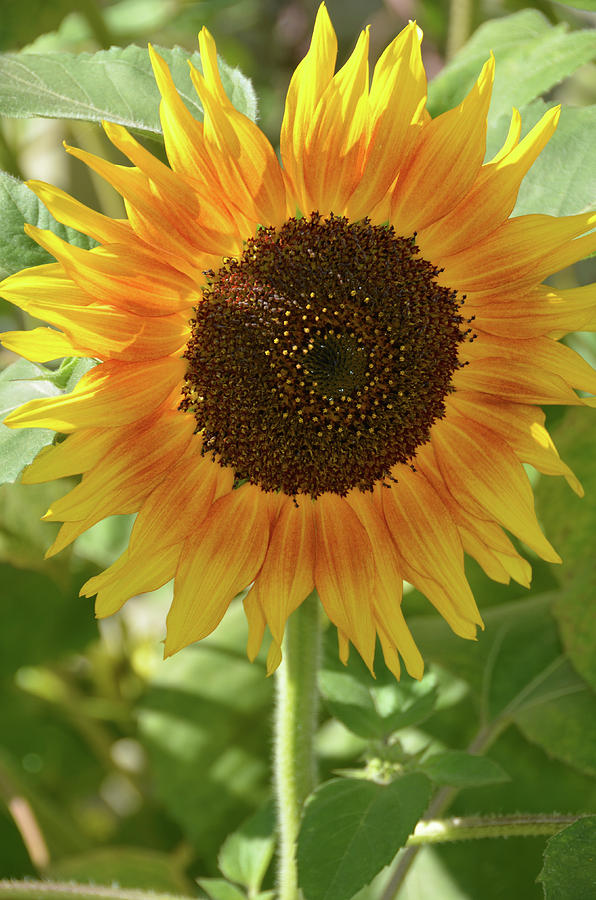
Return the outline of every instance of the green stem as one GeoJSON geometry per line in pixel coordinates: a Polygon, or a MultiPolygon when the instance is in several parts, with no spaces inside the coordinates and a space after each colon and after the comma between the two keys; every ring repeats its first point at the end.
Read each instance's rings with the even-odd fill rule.
{"type": "Polygon", "coordinates": [[[446,55],[448,60],[452,58],[466,42],[471,33],[472,27],[473,0],[450,0],[448,26],[447,32],[446,55]]]}
{"type": "Polygon", "coordinates": [[[456,817],[448,819],[423,820],[419,822],[413,835],[408,839],[407,846],[418,846],[435,843],[443,843],[464,840],[490,838],[525,837],[553,835],[582,817],[578,815],[537,814],[515,814],[517,815],[456,817]]]}
{"type": "Polygon", "coordinates": [[[320,606],[317,594],[313,592],[292,615],[287,622],[283,650],[283,660],[276,674],[277,689],[274,737],[274,787],[278,809],[278,900],[299,900],[297,875],[296,846],[303,803],[316,784],[316,767],[314,743],[318,714],[318,696],[317,681],[320,646],[320,631],[319,626],[320,606]]]}
{"type": "MultiPolygon", "coordinates": [[[[398,855],[398,861],[394,872],[386,886],[380,900],[394,900],[412,865],[421,847],[409,843],[398,855]]],[[[468,753],[481,755],[487,750],[507,726],[508,722],[503,719],[499,719],[481,728],[468,747],[468,753]]],[[[459,791],[455,787],[443,787],[434,796],[426,812],[426,818],[431,820],[439,817],[449,806],[459,791]]]]}
{"type": "Polygon", "coordinates": [[[192,898],[184,898],[169,894],[157,893],[131,889],[120,889],[87,884],[77,884],[73,882],[59,882],[27,880],[23,882],[10,880],[0,880],[0,898],[8,900],[57,900],[115,900],[192,900],[192,898]]]}

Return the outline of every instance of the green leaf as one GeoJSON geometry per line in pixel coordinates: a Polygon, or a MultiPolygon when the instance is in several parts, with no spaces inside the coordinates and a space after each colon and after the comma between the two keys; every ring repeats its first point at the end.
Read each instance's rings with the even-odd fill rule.
{"type": "Polygon", "coordinates": [[[482,717],[488,722],[504,713],[527,691],[528,685],[540,682],[561,655],[561,648],[556,626],[551,614],[553,599],[557,595],[553,593],[526,598],[492,607],[483,612],[485,630],[479,633],[477,642],[465,641],[452,633],[446,624],[438,617],[410,617],[409,623],[415,638],[425,658],[435,661],[467,682],[473,695],[481,706],[482,717]]]}
{"type": "Polygon", "coordinates": [[[579,9],[591,11],[596,11],[596,0],[556,0],[554,1],[560,4],[575,9],[579,9]]]}
{"type": "MultiPolygon", "coordinates": [[[[513,215],[536,213],[559,216],[576,214],[593,209],[596,205],[596,175],[593,164],[593,149],[596,142],[596,106],[582,108],[572,107],[562,108],[557,130],[532,166],[521,185],[513,215]]],[[[487,137],[487,160],[492,158],[504,142],[509,126],[510,114],[490,120],[487,137]]],[[[536,101],[520,110],[522,118],[522,134],[526,134],[553,104],[546,104],[542,101],[536,101]]]]}
{"type": "MultiPolygon", "coordinates": [[[[160,97],[153,74],[147,49],[131,45],[125,48],[114,47],[94,53],[71,54],[66,52],[43,54],[22,53],[0,55],[0,114],[9,117],[24,117],[39,116],[100,122],[107,119],[148,135],[160,135],[159,106],[160,97]]],[[[201,66],[198,52],[191,53],[179,47],[168,49],[157,46],[155,48],[170,66],[175,84],[182,98],[195,118],[202,119],[202,108],[191,82],[187,60],[200,70],[201,66]]],[[[220,70],[224,86],[231,101],[237,109],[254,119],[256,115],[256,100],[250,81],[238,71],[220,60],[220,70]]]]}
{"type": "Polygon", "coordinates": [[[353,733],[370,740],[381,739],[400,729],[423,721],[433,712],[437,698],[437,690],[434,675],[428,675],[419,682],[405,677],[399,683],[387,670],[377,654],[375,661],[376,679],[373,679],[360,657],[353,654],[345,667],[338,659],[333,635],[329,632],[326,639],[324,663],[319,675],[319,687],[330,713],[342,722],[353,733]]]}
{"type": "Polygon", "coordinates": [[[181,865],[172,857],[167,854],[143,848],[110,846],[54,862],[44,875],[57,880],[110,885],[117,883],[119,887],[141,889],[176,894],[192,894],[192,885],[183,874],[181,865]]]}
{"type": "MultiPolygon", "coordinates": [[[[22,359],[10,365],[0,373],[0,423],[4,419],[9,412],[32,399],[40,397],[50,397],[60,394],[60,390],[44,377],[44,368],[36,364],[22,359]]],[[[48,429],[11,429],[4,425],[0,424],[0,483],[14,482],[18,478],[24,467],[30,463],[42,448],[53,441],[55,433],[48,429]]]]}
{"type": "Polygon", "coordinates": [[[596,696],[563,657],[560,664],[552,667],[548,676],[544,677],[534,691],[528,691],[513,713],[512,718],[527,738],[541,746],[548,754],[589,775],[596,775],[596,696]]]}
{"type": "Polygon", "coordinates": [[[348,900],[392,860],[398,849],[404,845],[426,807],[430,797],[430,783],[425,776],[416,773],[403,776],[386,785],[360,780],[333,780],[320,786],[307,801],[298,842],[297,854],[299,882],[306,900],[348,900]]]}
{"type": "Polygon", "coordinates": [[[155,790],[169,816],[178,824],[204,857],[215,857],[230,829],[230,823],[242,821],[264,803],[269,794],[269,771],[263,748],[269,746],[272,681],[265,678],[263,664],[249,662],[245,655],[246,621],[240,603],[235,602],[214,634],[196,646],[185,649],[160,666],[139,705],[138,714],[140,731],[155,780],[155,790]],[[200,809],[209,811],[207,815],[196,815],[200,809]]]}
{"type": "Polygon", "coordinates": [[[547,533],[564,560],[558,575],[565,586],[556,599],[553,611],[559,626],[563,644],[576,670],[596,689],[596,614],[594,603],[596,588],[596,571],[594,565],[594,535],[596,531],[596,460],[594,454],[594,422],[587,410],[573,409],[568,412],[553,436],[562,456],[582,481],[587,496],[581,499],[571,493],[562,479],[541,479],[536,492],[537,507],[547,533]]]}
{"type": "MultiPolygon", "coordinates": [[[[10,411],[33,399],[55,396],[72,390],[81,377],[96,363],[92,360],[80,359],[69,361],[64,369],[53,372],[38,364],[21,359],[7,367],[0,374],[0,423],[5,417],[10,411]]],[[[15,482],[22,471],[36,456],[41,449],[53,441],[55,434],[52,430],[39,428],[12,429],[0,424],[0,483],[15,482]]]]}
{"type": "Polygon", "coordinates": [[[537,880],[542,882],[545,900],[577,900],[595,897],[596,881],[596,816],[590,816],[581,819],[566,828],[548,840],[544,854],[544,864],[537,880]]]}
{"type": "Polygon", "coordinates": [[[596,33],[592,30],[569,32],[566,25],[552,26],[538,10],[526,9],[509,16],[491,20],[482,24],[466,44],[433,81],[429,88],[429,108],[433,115],[455,106],[472,87],[491,51],[496,55],[496,73],[490,112],[490,118],[511,113],[512,106],[520,108],[546,92],[596,56],[596,33]]]}
{"type": "Polygon", "coordinates": [[[273,804],[269,803],[243,824],[240,829],[227,837],[218,855],[218,865],[225,877],[248,888],[250,892],[257,892],[260,888],[264,877],[272,858],[275,846],[275,815],[273,804]]]}
{"type": "Polygon", "coordinates": [[[0,583],[3,589],[2,600],[4,623],[0,633],[0,678],[9,676],[20,667],[35,665],[58,659],[70,651],[83,649],[89,641],[97,636],[97,627],[91,606],[81,602],[78,597],[78,585],[62,588],[46,575],[13,567],[8,564],[0,563],[0,583]],[[32,623],[43,623],[43,627],[38,627],[32,623]]]}
{"type": "Polygon", "coordinates": [[[419,765],[419,769],[437,784],[448,785],[461,788],[483,786],[489,784],[505,782],[509,780],[509,776],[498,763],[484,756],[475,756],[462,751],[453,750],[434,754],[419,765]]]}
{"type": "Polygon", "coordinates": [[[97,244],[93,239],[57,222],[37,197],[23,182],[4,172],[0,172],[0,218],[2,222],[2,228],[0,232],[0,278],[4,278],[24,268],[54,262],[54,258],[24,233],[23,226],[27,223],[49,230],[68,242],[84,249],[89,249],[97,244]]]}
{"type": "Polygon", "coordinates": [[[212,900],[246,900],[246,894],[237,886],[222,879],[212,878],[203,878],[198,880],[199,885],[212,900]]]}

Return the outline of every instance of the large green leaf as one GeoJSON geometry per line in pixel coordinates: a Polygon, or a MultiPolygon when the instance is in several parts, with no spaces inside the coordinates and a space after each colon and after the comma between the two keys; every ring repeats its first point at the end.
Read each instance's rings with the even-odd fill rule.
{"type": "Polygon", "coordinates": [[[0,172],[0,218],[2,222],[2,228],[0,232],[0,278],[4,278],[24,268],[54,262],[53,257],[24,233],[23,225],[28,223],[53,232],[70,243],[86,249],[96,245],[93,239],[57,222],[37,197],[24,183],[4,172],[0,172]]]}
{"type": "Polygon", "coordinates": [[[569,32],[566,25],[552,26],[542,14],[533,9],[526,9],[512,15],[485,22],[431,84],[429,91],[429,105],[433,116],[455,105],[471,88],[490,52],[494,52],[496,59],[496,74],[490,113],[491,117],[512,113],[510,108],[523,106],[542,95],[571,74],[580,66],[596,57],[596,33],[592,30],[569,32]]]}
{"type": "Polygon", "coordinates": [[[513,711],[512,718],[527,738],[537,743],[550,755],[592,776],[596,775],[596,697],[587,684],[580,679],[570,664],[562,658],[560,665],[553,665],[550,672],[536,686],[536,690],[528,690],[513,711]]]}
{"type": "Polygon", "coordinates": [[[391,861],[399,848],[403,846],[427,806],[430,795],[430,783],[422,774],[411,774],[400,777],[387,786],[369,781],[337,779],[321,785],[308,799],[299,836],[297,856],[298,862],[299,884],[306,900],[348,900],[391,861]]]}
{"type": "Polygon", "coordinates": [[[2,587],[2,606],[3,626],[0,632],[0,678],[10,675],[22,666],[44,663],[61,658],[68,652],[83,650],[88,642],[97,636],[97,627],[91,606],[81,602],[78,596],[78,586],[73,583],[62,588],[46,575],[0,563],[0,583],[2,587]]]}
{"type": "Polygon", "coordinates": [[[214,858],[230,829],[230,822],[238,824],[263,803],[267,796],[269,776],[265,750],[269,745],[269,716],[273,684],[265,677],[262,663],[249,663],[245,654],[246,624],[241,604],[235,603],[215,633],[200,644],[183,650],[159,667],[138,711],[140,729],[155,778],[156,792],[169,815],[180,825],[201,854],[214,858]]]}
{"type": "Polygon", "coordinates": [[[537,488],[537,505],[547,533],[562,556],[564,563],[559,574],[564,586],[554,604],[554,614],[558,622],[564,647],[577,671],[596,689],[596,613],[594,603],[596,588],[596,572],[594,564],[594,535],[596,531],[596,459],[594,453],[595,428],[593,418],[587,410],[571,409],[553,435],[562,456],[574,470],[584,485],[586,496],[580,499],[569,491],[562,479],[542,479],[537,488]]]}
{"type": "Polygon", "coordinates": [[[542,883],[546,900],[588,900],[596,895],[596,815],[581,819],[564,829],[548,841],[544,855],[544,865],[538,877],[542,883]]]}
{"type": "MultiPolygon", "coordinates": [[[[159,116],[159,94],[152,71],[147,49],[131,45],[125,48],[115,47],[93,53],[72,54],[63,52],[44,54],[25,53],[0,55],[0,114],[10,117],[42,116],[99,122],[109,120],[150,135],[161,135],[159,116]]],[[[198,52],[191,54],[179,47],[171,49],[155,47],[170,66],[174,80],[179,92],[192,114],[198,119],[202,119],[202,109],[191,82],[187,60],[200,69],[200,57],[198,52]]],[[[252,118],[256,117],[256,100],[250,81],[237,70],[220,61],[220,70],[224,86],[234,106],[252,118]]]]}

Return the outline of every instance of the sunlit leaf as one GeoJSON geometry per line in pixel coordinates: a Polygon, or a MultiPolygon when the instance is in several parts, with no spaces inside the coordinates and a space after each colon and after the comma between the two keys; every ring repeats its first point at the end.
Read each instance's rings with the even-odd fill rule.
{"type": "MultiPolygon", "coordinates": [[[[94,53],[0,54],[0,114],[9,117],[23,117],[38,116],[99,122],[109,120],[150,135],[161,135],[159,116],[159,94],[152,71],[147,49],[131,45],[125,48],[114,47],[94,53]]],[[[179,47],[169,49],[155,47],[170,66],[178,91],[192,114],[198,119],[202,118],[202,109],[190,79],[188,59],[200,70],[200,57],[198,52],[191,54],[179,47]]],[[[220,69],[224,85],[232,103],[241,111],[253,118],[256,114],[256,100],[250,81],[238,71],[220,60],[220,69]]]]}
{"type": "Polygon", "coordinates": [[[225,877],[246,887],[252,892],[258,891],[272,858],[275,846],[275,834],[276,822],[273,804],[269,803],[243,824],[240,829],[227,837],[218,855],[218,865],[225,877]]]}
{"type": "Polygon", "coordinates": [[[491,118],[505,114],[510,115],[512,106],[521,107],[545,93],[585,63],[596,57],[596,33],[592,30],[570,32],[567,26],[562,24],[553,27],[541,13],[533,9],[526,9],[505,17],[501,17],[483,23],[460,51],[431,83],[429,91],[429,106],[433,115],[452,107],[471,89],[482,67],[492,51],[496,59],[496,73],[490,113],[491,118]]]}

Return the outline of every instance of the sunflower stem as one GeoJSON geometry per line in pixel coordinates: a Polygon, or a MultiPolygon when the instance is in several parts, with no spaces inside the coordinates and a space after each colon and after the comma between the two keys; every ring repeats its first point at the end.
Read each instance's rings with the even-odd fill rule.
{"type": "Polygon", "coordinates": [[[446,57],[448,61],[458,52],[465,43],[470,35],[472,30],[473,12],[473,0],[450,0],[449,11],[446,50],[446,57]]]}
{"type": "Polygon", "coordinates": [[[297,869],[296,845],[304,801],[316,785],[317,769],[314,748],[314,740],[318,717],[318,695],[317,680],[320,649],[319,603],[317,593],[313,592],[292,615],[287,622],[283,648],[283,660],[276,674],[276,706],[274,736],[274,788],[278,810],[278,900],[299,900],[297,869]]]}

